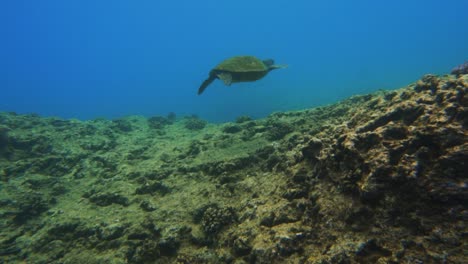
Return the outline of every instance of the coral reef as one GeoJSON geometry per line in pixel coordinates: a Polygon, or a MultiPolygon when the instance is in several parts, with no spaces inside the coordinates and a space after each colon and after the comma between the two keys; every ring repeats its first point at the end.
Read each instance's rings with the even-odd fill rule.
{"type": "Polygon", "coordinates": [[[451,73],[452,74],[457,75],[468,74],[468,61],[466,61],[466,62],[460,65],[459,65],[452,70],[451,73]]]}
{"type": "Polygon", "coordinates": [[[253,120],[242,116],[232,124],[210,124],[194,116],[178,119],[173,114],[148,118],[136,116],[112,120],[97,119],[88,121],[68,120],[0,112],[0,263],[336,263],[466,263],[468,204],[467,162],[468,158],[467,130],[468,126],[468,75],[461,72],[443,76],[427,75],[404,88],[353,97],[335,104],[301,111],[275,113],[264,119],[253,120]]]}

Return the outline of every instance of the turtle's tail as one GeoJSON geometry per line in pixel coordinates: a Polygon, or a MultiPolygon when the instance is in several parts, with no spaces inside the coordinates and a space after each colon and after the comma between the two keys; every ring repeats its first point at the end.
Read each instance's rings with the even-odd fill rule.
{"type": "Polygon", "coordinates": [[[207,87],[209,85],[216,79],[216,75],[210,75],[209,78],[204,81],[201,85],[198,90],[198,95],[202,94],[203,92],[207,87]]]}

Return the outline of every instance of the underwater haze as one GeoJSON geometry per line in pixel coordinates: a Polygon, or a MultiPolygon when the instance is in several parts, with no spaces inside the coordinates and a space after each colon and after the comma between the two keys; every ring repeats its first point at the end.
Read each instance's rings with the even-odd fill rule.
{"type": "Polygon", "coordinates": [[[347,1],[287,1],[277,0],[246,1],[183,0],[175,1],[29,1],[18,0],[0,2],[0,31],[2,38],[0,45],[0,110],[80,119],[115,118],[131,115],[166,115],[169,111],[180,115],[196,115],[213,122],[231,121],[241,114],[259,118],[276,111],[294,110],[332,103],[351,95],[367,93],[380,89],[394,89],[414,81],[427,73],[444,74],[468,58],[468,0],[373,1],[369,0],[347,1]],[[213,67],[223,60],[236,55],[253,55],[262,59],[273,58],[277,64],[289,64],[288,68],[269,73],[266,77],[255,82],[237,83],[228,87],[218,80],[212,83],[202,95],[197,95],[198,88],[213,67]]]}

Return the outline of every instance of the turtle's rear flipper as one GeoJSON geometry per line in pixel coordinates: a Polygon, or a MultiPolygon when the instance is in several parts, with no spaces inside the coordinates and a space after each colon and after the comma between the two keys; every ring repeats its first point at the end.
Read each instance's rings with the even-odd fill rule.
{"type": "Polygon", "coordinates": [[[201,85],[198,90],[198,95],[202,94],[203,92],[207,87],[209,85],[216,79],[216,76],[214,75],[210,75],[210,77],[204,81],[201,85]]]}
{"type": "Polygon", "coordinates": [[[269,71],[277,69],[281,69],[286,68],[289,66],[287,65],[273,65],[269,66],[269,71]]]}
{"type": "Polygon", "coordinates": [[[218,73],[218,78],[223,81],[226,86],[230,86],[232,82],[232,75],[229,73],[220,73],[219,75],[218,73]]]}

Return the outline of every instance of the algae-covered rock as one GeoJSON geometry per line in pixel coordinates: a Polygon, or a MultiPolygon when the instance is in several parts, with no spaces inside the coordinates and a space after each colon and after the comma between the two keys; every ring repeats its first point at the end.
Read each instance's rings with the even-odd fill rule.
{"type": "Polygon", "coordinates": [[[124,119],[117,119],[112,121],[114,125],[113,124],[113,128],[119,132],[131,132],[133,129],[132,123],[130,120],[124,119]]]}
{"type": "Polygon", "coordinates": [[[144,201],[140,203],[140,208],[147,212],[151,212],[156,210],[157,208],[152,204],[147,201],[144,201]]]}
{"type": "Polygon", "coordinates": [[[467,61],[462,64],[457,66],[453,69],[452,68],[451,74],[458,75],[468,74],[468,61],[467,61]]]}
{"type": "Polygon", "coordinates": [[[0,158],[7,158],[10,156],[9,149],[10,140],[9,137],[8,132],[10,129],[6,126],[4,126],[0,125],[0,158]]]}
{"type": "Polygon", "coordinates": [[[108,206],[112,204],[118,204],[124,206],[128,206],[130,202],[128,198],[120,194],[114,193],[107,193],[91,191],[83,195],[83,197],[88,198],[90,202],[91,202],[99,206],[108,206]]]}
{"type": "Polygon", "coordinates": [[[250,121],[252,121],[252,118],[250,116],[244,115],[242,116],[240,116],[236,118],[235,123],[244,123],[250,121]]]}
{"type": "Polygon", "coordinates": [[[161,129],[168,125],[174,124],[173,123],[175,119],[175,113],[173,117],[173,115],[168,116],[170,117],[155,116],[148,118],[147,122],[148,122],[149,127],[155,129],[161,129]]]}
{"type": "Polygon", "coordinates": [[[171,189],[162,183],[158,181],[154,181],[156,182],[145,182],[142,186],[137,188],[135,191],[135,193],[140,195],[143,194],[153,194],[157,193],[161,195],[164,195],[171,192],[171,189]]]}
{"type": "Polygon", "coordinates": [[[467,194],[466,181],[468,106],[468,75],[459,74],[442,76],[429,75],[401,89],[354,96],[335,104],[305,110],[271,114],[269,118],[222,124],[209,124],[194,116],[178,120],[173,116],[153,118],[127,117],[112,121],[102,119],[83,121],[6,113],[0,113],[0,122],[3,129],[3,153],[9,154],[0,158],[0,262],[13,263],[30,260],[40,263],[424,263],[465,263],[467,194]]]}
{"type": "Polygon", "coordinates": [[[227,133],[231,133],[231,134],[240,132],[241,130],[242,132],[242,127],[238,125],[230,124],[231,125],[227,125],[222,128],[223,132],[227,133]]]}
{"type": "Polygon", "coordinates": [[[219,232],[225,227],[230,224],[236,221],[237,218],[234,209],[231,207],[220,207],[216,205],[212,205],[205,209],[201,221],[202,227],[205,234],[210,237],[215,236],[219,232]]]}
{"type": "Polygon", "coordinates": [[[290,125],[284,122],[276,121],[272,121],[267,124],[268,125],[268,129],[266,134],[266,138],[269,140],[273,141],[282,139],[286,135],[294,130],[294,128],[290,125]]]}
{"type": "Polygon", "coordinates": [[[200,130],[204,128],[206,126],[207,122],[204,120],[200,119],[196,117],[190,117],[186,119],[185,118],[184,126],[186,129],[193,130],[200,130]]]}
{"type": "Polygon", "coordinates": [[[40,193],[23,193],[19,200],[15,201],[11,206],[15,205],[14,206],[14,210],[12,207],[14,217],[13,220],[16,224],[23,224],[30,220],[31,220],[39,216],[50,208],[50,203],[53,202],[49,200],[40,193]]]}
{"type": "Polygon", "coordinates": [[[8,127],[0,125],[0,149],[4,148],[8,145],[9,141],[8,132],[10,129],[8,127]]]}

